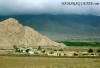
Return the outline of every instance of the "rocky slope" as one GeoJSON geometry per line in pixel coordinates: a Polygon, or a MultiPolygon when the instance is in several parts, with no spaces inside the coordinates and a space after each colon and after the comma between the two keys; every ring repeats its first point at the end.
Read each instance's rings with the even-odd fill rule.
{"type": "Polygon", "coordinates": [[[23,46],[32,46],[30,47],[34,46],[32,47],[37,46],[64,46],[64,44],[57,43],[49,39],[45,36],[42,35],[33,29],[27,26],[24,26],[20,24],[19,23],[16,19],[12,18],[10,18],[1,22],[0,23],[0,46],[1,50],[3,48],[11,48],[14,46],[12,45],[23,46]]]}

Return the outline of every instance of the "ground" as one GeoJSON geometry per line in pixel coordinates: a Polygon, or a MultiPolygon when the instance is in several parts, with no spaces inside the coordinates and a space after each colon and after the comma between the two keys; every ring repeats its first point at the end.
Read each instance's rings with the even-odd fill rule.
{"type": "Polygon", "coordinates": [[[100,58],[60,58],[46,57],[18,57],[4,56],[0,56],[0,68],[100,68],[100,58]]]}

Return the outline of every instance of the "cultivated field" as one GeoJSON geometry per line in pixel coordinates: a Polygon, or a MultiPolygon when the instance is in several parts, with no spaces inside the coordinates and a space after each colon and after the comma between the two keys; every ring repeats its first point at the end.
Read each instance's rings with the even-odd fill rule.
{"type": "Polygon", "coordinates": [[[18,57],[4,56],[0,56],[0,68],[100,68],[100,58],[60,58],[46,57],[18,57]]]}

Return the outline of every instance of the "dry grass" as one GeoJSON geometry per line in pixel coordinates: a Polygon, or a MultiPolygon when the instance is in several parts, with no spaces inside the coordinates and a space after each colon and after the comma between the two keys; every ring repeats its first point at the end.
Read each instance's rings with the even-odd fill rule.
{"type": "Polygon", "coordinates": [[[100,59],[99,58],[95,59],[97,58],[92,59],[94,58],[52,58],[48,57],[50,58],[46,57],[16,57],[4,56],[0,56],[0,68],[100,68],[100,59]]]}

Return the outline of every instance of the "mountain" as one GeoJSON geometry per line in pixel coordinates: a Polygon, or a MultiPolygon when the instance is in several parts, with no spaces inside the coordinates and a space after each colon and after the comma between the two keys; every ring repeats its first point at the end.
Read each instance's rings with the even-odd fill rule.
{"type": "Polygon", "coordinates": [[[28,46],[32,47],[37,46],[62,46],[60,45],[64,46],[64,44],[57,43],[49,39],[45,36],[42,35],[38,32],[31,28],[27,26],[24,26],[20,24],[19,23],[16,19],[12,18],[10,18],[1,22],[0,23],[0,46],[1,50],[3,48],[11,48],[14,46],[12,45],[23,46],[28,46]]]}
{"type": "Polygon", "coordinates": [[[48,15],[24,15],[8,16],[1,16],[0,19],[1,21],[7,18],[12,17],[18,19],[20,23],[24,25],[25,26],[31,26],[29,27],[33,28],[42,34],[48,37],[53,40],[62,40],[60,41],[65,40],[87,40],[100,41],[100,16],[86,15],[50,15],[46,14],[48,15]]]}

